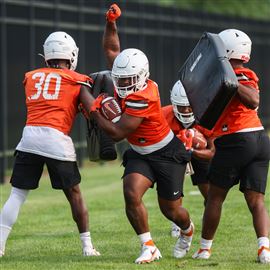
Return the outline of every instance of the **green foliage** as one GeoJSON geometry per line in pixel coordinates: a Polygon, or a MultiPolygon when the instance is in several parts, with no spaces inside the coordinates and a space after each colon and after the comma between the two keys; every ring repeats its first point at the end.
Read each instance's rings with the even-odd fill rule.
{"type": "MultiPolygon", "coordinates": [[[[189,210],[196,227],[194,241],[190,253],[183,259],[177,260],[172,257],[172,249],[176,241],[170,237],[170,222],[163,217],[158,208],[155,188],[150,190],[144,196],[144,201],[148,209],[149,219],[152,235],[163,256],[162,260],[143,266],[138,266],[133,263],[140,251],[140,244],[137,237],[129,224],[125,215],[121,176],[124,169],[116,162],[111,162],[100,166],[93,163],[82,170],[82,181],[81,188],[89,210],[92,239],[96,248],[102,253],[102,257],[81,257],[81,245],[76,227],[72,219],[69,207],[65,197],[61,191],[51,190],[48,175],[44,175],[40,184],[40,188],[30,193],[25,205],[21,209],[20,216],[13,229],[6,248],[6,255],[0,259],[0,269],[11,270],[23,269],[32,270],[87,270],[91,269],[100,270],[115,269],[119,270],[134,269],[151,269],[166,270],[170,269],[195,270],[235,270],[240,269],[251,270],[256,269],[269,270],[269,266],[256,264],[257,243],[255,234],[253,230],[251,216],[246,205],[242,194],[238,191],[238,187],[233,188],[226,199],[219,228],[214,243],[212,257],[206,261],[192,260],[191,255],[198,249],[201,229],[201,221],[203,210],[203,199],[198,193],[196,187],[191,186],[191,181],[187,178],[185,182],[185,191],[184,206],[189,210]]],[[[0,206],[1,208],[10,193],[10,184],[0,186],[0,206]]],[[[266,194],[266,202],[270,211],[270,184],[266,194]]]]}
{"type": "Polygon", "coordinates": [[[157,1],[149,0],[147,1],[143,0],[144,3],[147,2],[152,4],[156,4],[173,7],[178,7],[184,9],[192,10],[201,11],[212,13],[221,14],[238,17],[242,17],[251,19],[270,20],[270,0],[161,0],[157,1]]]}

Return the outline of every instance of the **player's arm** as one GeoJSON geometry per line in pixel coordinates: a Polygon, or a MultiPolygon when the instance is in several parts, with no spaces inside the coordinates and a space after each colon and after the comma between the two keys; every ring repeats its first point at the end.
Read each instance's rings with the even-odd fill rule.
{"type": "Polygon", "coordinates": [[[215,153],[214,139],[208,138],[207,141],[207,147],[204,149],[198,150],[200,149],[194,149],[192,152],[192,157],[197,158],[195,159],[210,161],[213,157],[215,153]]]}
{"type": "Polygon", "coordinates": [[[106,132],[113,140],[117,142],[122,140],[127,137],[130,133],[134,132],[139,126],[143,120],[143,118],[132,116],[125,113],[122,114],[120,119],[118,122],[114,123],[106,119],[102,116],[100,112],[96,111],[91,111],[91,116],[95,119],[98,124],[98,126],[106,132]]]}
{"type": "Polygon", "coordinates": [[[121,10],[116,4],[112,4],[106,14],[106,24],[103,36],[103,48],[107,63],[109,69],[112,69],[113,64],[114,60],[120,52],[120,42],[117,29],[116,21],[121,14],[121,10]]]}
{"type": "Polygon", "coordinates": [[[89,118],[90,115],[88,107],[89,109],[93,104],[95,100],[95,99],[90,93],[90,87],[86,85],[82,84],[80,89],[80,93],[79,98],[82,112],[86,118],[89,118]]]}
{"type": "Polygon", "coordinates": [[[244,85],[240,83],[239,82],[238,90],[238,94],[241,101],[246,107],[252,109],[256,109],[259,105],[259,91],[254,88],[253,88],[250,86],[244,85]]]}

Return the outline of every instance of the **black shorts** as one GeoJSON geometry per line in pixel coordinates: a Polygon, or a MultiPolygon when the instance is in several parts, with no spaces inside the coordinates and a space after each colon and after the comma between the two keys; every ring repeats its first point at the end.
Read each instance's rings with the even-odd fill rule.
{"type": "Polygon", "coordinates": [[[52,187],[55,189],[66,189],[74,186],[81,182],[81,177],[76,162],[66,161],[62,161],[37,155],[35,154],[18,151],[16,153],[16,157],[12,175],[10,181],[13,187],[30,190],[38,188],[40,179],[43,171],[44,164],[46,164],[50,178],[52,187]]]}
{"type": "Polygon", "coordinates": [[[259,131],[242,133],[236,133],[223,136],[215,140],[216,152],[211,162],[211,165],[209,171],[208,178],[211,183],[224,189],[228,189],[240,182],[240,191],[250,190],[265,194],[270,156],[270,145],[269,138],[264,130],[259,131]]]}
{"type": "Polygon", "coordinates": [[[126,151],[123,157],[123,165],[125,169],[123,177],[131,173],[138,173],[143,175],[149,179],[153,184],[156,183],[158,195],[162,198],[169,200],[176,200],[183,196],[183,183],[185,172],[186,167],[186,163],[191,159],[191,155],[186,151],[184,146],[180,140],[175,137],[168,145],[167,145],[161,149],[150,154],[142,155],[138,153],[131,149],[126,151]]]}
{"type": "Polygon", "coordinates": [[[208,161],[200,160],[193,158],[192,157],[191,162],[194,172],[195,173],[191,175],[192,184],[195,185],[201,184],[205,184],[209,183],[207,176],[209,168],[210,162],[208,161]]]}

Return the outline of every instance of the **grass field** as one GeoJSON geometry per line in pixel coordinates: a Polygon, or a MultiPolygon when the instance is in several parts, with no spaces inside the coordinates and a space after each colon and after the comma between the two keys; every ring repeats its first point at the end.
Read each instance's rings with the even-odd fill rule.
{"type": "MultiPolygon", "coordinates": [[[[149,212],[149,219],[152,235],[163,256],[162,260],[146,265],[135,265],[133,262],[140,253],[140,245],[138,239],[129,224],[125,215],[122,191],[122,183],[120,179],[123,169],[117,161],[100,166],[86,161],[86,166],[81,171],[83,178],[81,187],[89,209],[90,217],[91,232],[94,244],[103,255],[99,257],[81,257],[81,246],[76,227],[72,219],[68,204],[61,191],[52,190],[47,175],[43,177],[39,189],[31,192],[20,213],[19,219],[15,225],[6,247],[6,255],[0,259],[0,269],[6,270],[25,269],[29,270],[74,269],[80,270],[87,269],[101,270],[112,269],[157,269],[161,270],[180,269],[211,270],[244,269],[269,269],[269,266],[256,263],[257,244],[250,215],[242,195],[237,188],[231,190],[224,205],[221,222],[213,246],[213,256],[207,261],[192,260],[191,255],[198,249],[201,229],[201,219],[203,211],[203,201],[196,188],[192,186],[188,177],[185,183],[185,195],[184,204],[189,210],[196,227],[195,238],[189,254],[183,259],[177,260],[172,257],[172,249],[176,241],[170,237],[170,223],[161,214],[157,205],[155,189],[148,191],[144,200],[149,212]]],[[[10,192],[10,184],[0,186],[0,206],[2,207],[10,192]]],[[[270,185],[269,183],[266,196],[268,211],[270,208],[270,185]]]]}

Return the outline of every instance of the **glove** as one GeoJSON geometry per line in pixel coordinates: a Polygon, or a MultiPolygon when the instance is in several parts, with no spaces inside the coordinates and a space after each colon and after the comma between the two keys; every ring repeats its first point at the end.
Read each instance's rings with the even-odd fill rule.
{"type": "Polygon", "coordinates": [[[195,133],[193,129],[187,129],[186,132],[186,145],[185,143],[186,150],[191,150],[192,148],[193,141],[194,135],[195,133]]]}
{"type": "Polygon", "coordinates": [[[194,131],[191,129],[184,129],[182,130],[176,135],[178,139],[180,139],[183,143],[186,149],[187,150],[191,150],[192,148],[192,142],[194,135],[194,131]]]}
{"type": "Polygon", "coordinates": [[[96,112],[100,110],[102,101],[109,95],[105,93],[103,93],[99,95],[94,101],[91,107],[90,108],[90,112],[96,112]]]}
{"type": "Polygon", "coordinates": [[[87,111],[83,106],[81,102],[78,106],[78,109],[83,115],[86,119],[89,119],[89,115],[87,111]]]}
{"type": "Polygon", "coordinates": [[[112,4],[109,9],[106,13],[106,20],[109,22],[115,22],[121,15],[121,10],[118,6],[117,4],[112,4]]]}

